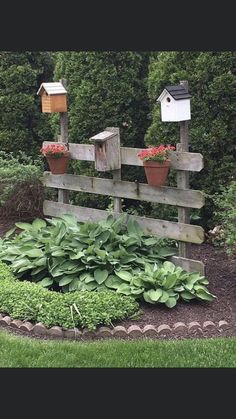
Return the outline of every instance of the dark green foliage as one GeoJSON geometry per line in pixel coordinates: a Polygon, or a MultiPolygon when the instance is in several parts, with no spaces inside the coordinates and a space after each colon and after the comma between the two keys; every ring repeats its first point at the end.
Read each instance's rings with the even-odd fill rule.
{"type": "MultiPolygon", "coordinates": [[[[152,116],[152,122],[146,134],[146,144],[156,145],[161,142],[165,144],[176,144],[179,140],[179,124],[162,122],[160,116],[160,105],[155,102],[165,85],[178,84],[180,80],[188,80],[191,96],[191,120],[189,124],[190,140],[190,151],[202,153],[204,158],[204,169],[199,173],[192,174],[190,178],[192,188],[203,190],[210,195],[218,191],[221,185],[226,186],[235,174],[235,168],[236,150],[235,146],[236,126],[235,98],[236,94],[236,52],[162,52],[152,58],[149,75],[149,95],[153,105],[152,116]]],[[[201,210],[202,222],[204,227],[212,226],[212,217],[214,209],[213,201],[209,197],[206,202],[206,206],[201,210]]]]}
{"type": "Polygon", "coordinates": [[[53,63],[50,52],[10,52],[0,51],[0,145],[0,149],[8,152],[12,151],[14,154],[20,150],[24,151],[29,155],[37,155],[40,147],[43,140],[51,136],[51,132],[48,117],[41,113],[41,108],[40,99],[36,94],[41,82],[51,80],[53,76],[53,63]]]}
{"type": "Polygon", "coordinates": [[[0,311],[9,315],[14,319],[28,320],[34,322],[42,322],[48,327],[57,325],[65,328],[80,327],[86,327],[91,330],[95,329],[99,325],[109,325],[114,321],[121,320],[138,313],[138,305],[132,297],[125,297],[111,291],[95,292],[79,291],[69,294],[64,294],[46,290],[42,286],[25,281],[21,282],[13,279],[8,267],[0,262],[0,311]]]}
{"type": "MultiPolygon", "coordinates": [[[[149,54],[125,51],[119,52],[106,51],[104,52],[62,52],[57,54],[55,74],[55,80],[64,77],[68,80],[69,104],[69,137],[72,142],[88,143],[90,137],[102,131],[109,126],[120,127],[121,146],[144,147],[144,135],[148,126],[149,102],[147,92],[147,78],[149,54]]],[[[73,194],[73,202],[81,205],[106,209],[110,198],[85,194],[73,194]]],[[[73,165],[75,174],[91,174],[99,177],[99,172],[95,172],[93,164],[74,162],[73,165]]],[[[145,179],[142,171],[138,168],[126,168],[122,172],[122,179],[131,181],[137,179],[141,181],[145,179]]],[[[54,132],[58,134],[58,117],[53,115],[54,132]]]]}
{"type": "Polygon", "coordinates": [[[221,194],[214,194],[214,202],[216,207],[215,216],[214,220],[220,228],[217,229],[216,235],[213,235],[213,239],[214,243],[226,245],[227,252],[230,254],[236,254],[236,181],[232,181],[227,188],[222,189],[221,194]]]}
{"type": "Polygon", "coordinates": [[[0,215],[3,217],[15,216],[20,217],[34,217],[42,215],[43,195],[43,187],[40,179],[43,172],[43,165],[42,160],[34,160],[23,152],[19,151],[18,156],[14,157],[12,152],[11,154],[0,150],[0,215]]]}

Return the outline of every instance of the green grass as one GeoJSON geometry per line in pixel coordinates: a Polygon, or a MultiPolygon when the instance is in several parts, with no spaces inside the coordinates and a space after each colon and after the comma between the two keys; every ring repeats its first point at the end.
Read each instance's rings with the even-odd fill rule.
{"type": "Polygon", "coordinates": [[[145,340],[137,341],[121,341],[117,340],[90,342],[46,341],[35,340],[24,337],[19,337],[0,330],[0,367],[11,368],[38,368],[45,367],[49,368],[53,367],[58,368],[64,367],[71,368],[119,368],[172,367],[221,368],[223,367],[230,368],[236,367],[236,338],[193,339],[174,341],[145,340]]]}

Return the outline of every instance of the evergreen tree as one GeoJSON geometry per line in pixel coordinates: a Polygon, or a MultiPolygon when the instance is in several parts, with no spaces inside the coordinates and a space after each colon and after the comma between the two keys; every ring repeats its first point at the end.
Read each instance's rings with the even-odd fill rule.
{"type": "Polygon", "coordinates": [[[41,82],[53,80],[53,61],[50,53],[46,52],[12,52],[0,51],[0,148],[5,151],[16,153],[20,150],[24,151],[28,154],[37,155],[43,140],[51,137],[51,131],[49,121],[47,116],[41,113],[41,109],[40,98],[36,95],[41,82]]]}

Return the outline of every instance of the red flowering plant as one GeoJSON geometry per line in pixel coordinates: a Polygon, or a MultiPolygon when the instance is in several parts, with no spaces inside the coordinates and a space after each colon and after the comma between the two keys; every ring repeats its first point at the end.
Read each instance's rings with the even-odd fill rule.
{"type": "Polygon", "coordinates": [[[64,157],[69,155],[69,152],[67,146],[63,144],[57,143],[59,144],[50,144],[45,146],[40,149],[40,151],[44,157],[50,157],[57,158],[64,157]]]}
{"type": "Polygon", "coordinates": [[[156,161],[163,162],[167,160],[168,158],[169,151],[174,150],[175,150],[175,147],[170,145],[164,146],[165,145],[161,145],[156,147],[150,146],[144,150],[142,150],[137,154],[140,159],[144,161],[156,161]]]}

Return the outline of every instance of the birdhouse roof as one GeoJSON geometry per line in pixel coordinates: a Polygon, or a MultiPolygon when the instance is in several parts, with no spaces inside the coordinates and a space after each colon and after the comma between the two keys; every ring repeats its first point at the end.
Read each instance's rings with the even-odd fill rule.
{"type": "Polygon", "coordinates": [[[175,100],[180,100],[189,99],[192,97],[187,90],[183,85],[176,85],[172,86],[165,86],[165,88],[161,94],[158,98],[157,101],[161,101],[164,97],[166,94],[170,94],[175,100]]]}
{"type": "Polygon", "coordinates": [[[47,83],[42,83],[37,93],[37,95],[42,95],[44,91],[49,95],[67,94],[67,91],[61,82],[51,82],[47,83]]]}

